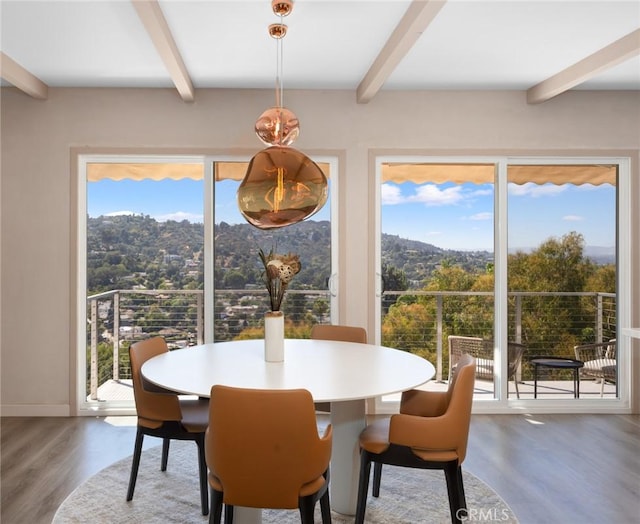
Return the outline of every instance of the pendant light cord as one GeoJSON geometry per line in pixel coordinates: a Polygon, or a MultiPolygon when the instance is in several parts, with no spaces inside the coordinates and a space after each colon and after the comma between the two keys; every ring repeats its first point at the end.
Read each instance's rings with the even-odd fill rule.
{"type": "MultiPolygon", "coordinates": [[[[283,45],[282,41],[284,38],[284,36],[276,39],[276,43],[277,47],[276,49],[277,55],[276,78],[276,107],[283,108],[283,45]]],[[[283,25],[283,17],[284,16],[280,15],[280,24],[283,25]]]]}

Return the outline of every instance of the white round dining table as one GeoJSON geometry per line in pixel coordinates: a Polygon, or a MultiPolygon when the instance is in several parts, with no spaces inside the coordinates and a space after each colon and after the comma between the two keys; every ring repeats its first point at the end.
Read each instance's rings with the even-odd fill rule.
{"type": "MultiPolygon", "coordinates": [[[[413,354],[384,346],[337,341],[298,339],[285,339],[284,360],[280,362],[266,362],[264,356],[264,339],[239,341],[214,343],[179,349],[157,356],[144,363],[141,371],[146,380],[158,386],[178,393],[209,397],[211,388],[215,384],[254,389],[308,389],[316,402],[331,402],[331,423],[333,427],[330,496],[332,510],[348,515],[355,515],[359,466],[359,435],[366,425],[366,399],[401,392],[423,384],[434,376],[435,368],[430,362],[413,354]]],[[[238,522],[260,522],[260,514],[255,512],[237,513],[238,522]]]]}

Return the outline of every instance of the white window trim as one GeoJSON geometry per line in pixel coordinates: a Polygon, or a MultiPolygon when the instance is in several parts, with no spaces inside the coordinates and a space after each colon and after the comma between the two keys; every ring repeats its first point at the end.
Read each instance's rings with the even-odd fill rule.
{"type": "MultiPolygon", "coordinates": [[[[374,250],[376,273],[376,280],[373,284],[375,319],[374,333],[376,343],[380,343],[381,321],[381,288],[380,279],[381,257],[381,198],[382,164],[387,162],[406,163],[494,163],[497,167],[496,185],[494,195],[494,247],[496,274],[495,287],[495,338],[502,342],[502,347],[506,347],[507,337],[506,323],[507,313],[507,205],[507,165],[512,164],[618,164],[619,171],[616,189],[617,199],[617,307],[618,331],[631,326],[631,228],[630,224],[631,208],[631,169],[629,157],[611,156],[577,156],[573,153],[565,156],[545,155],[510,156],[438,155],[380,155],[375,157],[374,195],[375,213],[375,245],[374,250]]],[[[507,353],[503,353],[496,367],[495,376],[498,386],[496,399],[474,399],[474,413],[505,413],[522,414],[523,410],[532,413],[631,413],[631,361],[629,337],[618,336],[619,372],[621,376],[617,399],[552,399],[514,399],[507,396],[508,381],[503,381],[501,370],[507,366],[507,353]]],[[[398,411],[399,401],[383,401],[379,396],[371,407],[377,414],[394,413],[398,411]]]]}
{"type": "MultiPolygon", "coordinates": [[[[110,401],[103,403],[87,401],[85,393],[86,381],[86,330],[87,308],[86,304],[87,252],[87,166],[92,163],[141,163],[145,164],[192,163],[202,163],[204,168],[204,245],[205,253],[212,253],[205,260],[204,312],[205,316],[205,343],[213,342],[213,313],[214,301],[205,297],[213,297],[214,283],[213,278],[206,278],[206,275],[213,275],[215,255],[214,250],[214,195],[215,187],[213,168],[215,162],[235,161],[246,162],[250,160],[249,155],[165,154],[120,154],[116,152],[107,154],[81,153],[77,155],[77,222],[75,244],[76,248],[75,301],[75,373],[70,377],[74,382],[70,389],[75,392],[75,412],[82,416],[111,415],[135,415],[135,407],[129,402],[110,401]]],[[[333,155],[309,155],[316,162],[330,164],[331,180],[330,184],[331,226],[332,245],[331,250],[331,321],[336,324],[340,318],[339,305],[339,241],[338,237],[339,221],[339,154],[333,155]]]]}

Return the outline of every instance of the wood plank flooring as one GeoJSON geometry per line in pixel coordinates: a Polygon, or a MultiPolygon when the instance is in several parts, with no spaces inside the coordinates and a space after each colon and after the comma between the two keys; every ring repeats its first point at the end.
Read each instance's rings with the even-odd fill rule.
{"type": "MultiPolygon", "coordinates": [[[[484,481],[497,491],[518,516],[521,524],[630,524],[640,522],[640,415],[528,415],[473,415],[468,452],[463,468],[484,481]]],[[[58,506],[74,488],[104,467],[132,453],[135,433],[135,417],[91,418],[0,418],[1,440],[0,484],[1,488],[0,521],[4,524],[49,524],[58,506]]],[[[159,444],[156,439],[146,439],[148,447],[159,444]]],[[[126,488],[123,484],[122,495],[124,499],[126,488]]]]}

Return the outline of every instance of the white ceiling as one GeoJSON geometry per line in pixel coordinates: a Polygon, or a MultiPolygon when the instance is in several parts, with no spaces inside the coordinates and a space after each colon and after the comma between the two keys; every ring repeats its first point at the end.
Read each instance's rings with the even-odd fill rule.
{"type": "MultiPolygon", "coordinates": [[[[380,90],[487,89],[529,90],[538,84],[546,89],[538,103],[567,89],[616,90],[640,90],[640,0],[502,0],[497,1],[475,0],[296,0],[292,14],[284,20],[289,29],[283,43],[283,88],[354,90],[360,102],[366,102],[380,90]],[[614,42],[628,35],[622,51],[614,42]],[[418,14],[401,21],[409,8],[418,14]]],[[[2,85],[15,85],[26,92],[40,81],[47,87],[176,87],[186,101],[201,88],[274,88],[276,68],[276,41],[267,35],[267,26],[280,20],[271,11],[270,0],[44,0],[0,0],[2,64],[2,85]],[[154,39],[153,25],[161,30],[165,19],[169,32],[154,39]],[[153,22],[154,3],[163,20],[153,22]],[[167,66],[167,58],[178,65],[167,66]],[[155,46],[169,46],[163,51],[155,46]]]]}

